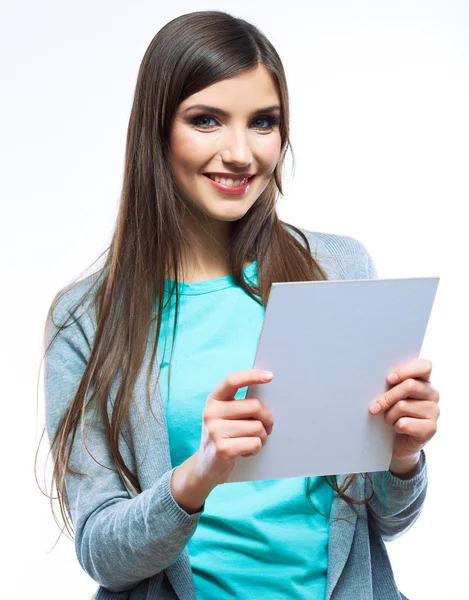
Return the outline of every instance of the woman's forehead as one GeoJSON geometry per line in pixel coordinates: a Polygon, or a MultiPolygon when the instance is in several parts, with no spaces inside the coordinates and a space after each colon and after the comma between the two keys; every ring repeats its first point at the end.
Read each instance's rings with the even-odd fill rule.
{"type": "Polygon", "coordinates": [[[255,70],[242,73],[237,75],[217,82],[199,91],[185,99],[180,105],[180,112],[188,111],[193,106],[202,105],[220,108],[219,114],[243,111],[257,111],[261,108],[280,106],[280,99],[272,77],[266,68],[262,66],[255,70]]]}

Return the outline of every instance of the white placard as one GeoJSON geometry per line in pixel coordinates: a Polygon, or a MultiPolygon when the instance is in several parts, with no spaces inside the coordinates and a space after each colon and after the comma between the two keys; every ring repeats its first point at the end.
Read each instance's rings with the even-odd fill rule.
{"type": "Polygon", "coordinates": [[[397,279],[378,279],[273,283],[253,367],[273,371],[274,379],[269,383],[250,386],[245,398],[259,398],[274,415],[274,428],[265,445],[257,455],[238,458],[227,482],[380,471],[389,469],[396,434],[393,428],[384,422],[384,415],[373,416],[369,413],[368,406],[389,388],[385,377],[395,368],[419,356],[440,278],[435,277],[397,279]]]}

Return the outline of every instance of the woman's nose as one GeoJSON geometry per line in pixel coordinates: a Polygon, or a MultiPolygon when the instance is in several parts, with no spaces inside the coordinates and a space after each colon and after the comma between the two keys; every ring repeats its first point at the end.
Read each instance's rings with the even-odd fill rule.
{"type": "Polygon", "coordinates": [[[230,162],[240,166],[244,166],[252,162],[252,149],[251,151],[249,140],[245,130],[237,129],[227,133],[223,141],[224,147],[222,154],[222,158],[224,162],[230,162]]]}

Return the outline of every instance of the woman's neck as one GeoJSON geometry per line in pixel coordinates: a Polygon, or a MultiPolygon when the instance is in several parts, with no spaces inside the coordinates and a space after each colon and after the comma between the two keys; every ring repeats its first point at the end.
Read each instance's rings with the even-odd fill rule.
{"type": "Polygon", "coordinates": [[[229,254],[232,224],[228,222],[211,219],[204,215],[198,217],[186,214],[185,228],[188,233],[186,238],[187,242],[182,253],[182,275],[185,282],[194,282],[222,277],[231,273],[229,254]]]}

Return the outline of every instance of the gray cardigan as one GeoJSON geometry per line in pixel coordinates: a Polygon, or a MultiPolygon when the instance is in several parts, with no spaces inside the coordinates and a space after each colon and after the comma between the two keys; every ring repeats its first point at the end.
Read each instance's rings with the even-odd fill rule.
{"type": "MultiPolygon", "coordinates": [[[[112,457],[99,418],[87,432],[87,446],[95,460],[86,451],[77,430],[69,466],[90,476],[82,478],[67,476],[66,489],[71,509],[69,514],[75,529],[75,545],[77,557],[82,567],[99,586],[92,600],[195,599],[195,591],[186,544],[195,531],[201,513],[187,514],[175,501],[169,488],[172,471],[164,407],[159,387],[152,390],[152,407],[158,422],[149,415],[145,385],[151,354],[151,337],[138,378],[128,417],[124,420],[120,448],[125,462],[138,478],[142,491],[136,495],[113,469],[112,457]]],[[[401,600],[406,598],[397,588],[384,541],[391,541],[406,532],[417,519],[422,509],[427,489],[427,470],[425,452],[421,451],[419,470],[412,479],[403,480],[386,471],[372,473],[375,495],[368,510],[360,505],[356,515],[344,501],[337,497],[333,500],[331,517],[352,517],[345,520],[332,520],[330,526],[326,600],[401,600]]],[[[59,334],[45,358],[46,427],[50,441],[62,415],[73,396],[90,355],[96,321],[88,301],[78,311],[79,319],[59,334]]],[[[332,279],[377,278],[377,273],[373,260],[363,245],[353,237],[302,230],[307,234],[314,255],[332,279]]],[[[71,308],[96,275],[92,275],[70,287],[53,314],[56,323],[64,322],[71,308]]],[[[365,498],[370,491],[361,475],[347,493],[353,497],[365,498]]],[[[46,324],[46,344],[57,329],[49,318],[46,324]]],[[[107,405],[110,412],[118,386],[117,376],[107,405]]],[[[338,475],[338,485],[343,482],[345,475],[338,475]]]]}

